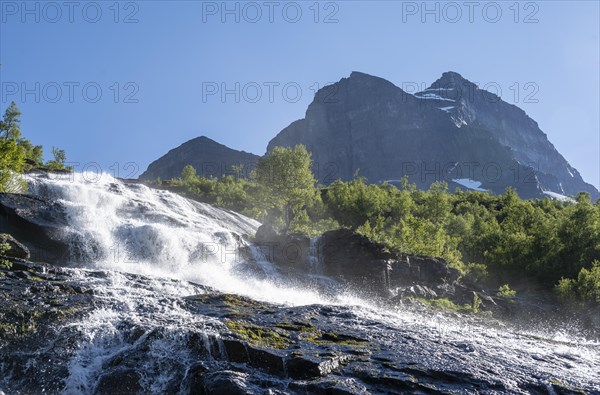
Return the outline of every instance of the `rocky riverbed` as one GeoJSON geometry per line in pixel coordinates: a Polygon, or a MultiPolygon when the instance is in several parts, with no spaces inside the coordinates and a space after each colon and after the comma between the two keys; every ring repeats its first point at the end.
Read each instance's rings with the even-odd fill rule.
{"type": "Polygon", "coordinates": [[[366,306],[314,305],[290,306],[261,302],[237,295],[227,294],[196,284],[115,272],[68,269],[13,260],[12,270],[1,270],[0,297],[4,304],[0,319],[1,388],[6,394],[67,393],[180,393],[184,394],[279,393],[365,394],[370,393],[575,393],[599,391],[599,344],[541,332],[519,332],[500,323],[469,316],[405,311],[385,312],[366,306]]]}

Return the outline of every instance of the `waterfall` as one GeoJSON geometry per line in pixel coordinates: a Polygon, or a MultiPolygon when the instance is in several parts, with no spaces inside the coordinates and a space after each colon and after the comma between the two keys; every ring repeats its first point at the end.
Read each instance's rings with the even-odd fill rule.
{"type": "Polygon", "coordinates": [[[246,239],[255,233],[260,223],[241,214],[184,198],[168,191],[153,189],[141,184],[126,184],[105,173],[76,173],[60,175],[31,175],[27,177],[30,194],[58,201],[66,208],[69,226],[64,237],[70,245],[72,265],[83,268],[111,270],[193,282],[212,287],[222,292],[242,294],[260,300],[294,305],[301,304],[331,302],[315,291],[299,287],[278,273],[277,269],[246,239]]]}
{"type": "Polygon", "coordinates": [[[312,272],[317,273],[320,269],[319,253],[318,244],[319,238],[312,237],[310,240],[309,254],[308,259],[309,265],[312,270],[312,272]]]}

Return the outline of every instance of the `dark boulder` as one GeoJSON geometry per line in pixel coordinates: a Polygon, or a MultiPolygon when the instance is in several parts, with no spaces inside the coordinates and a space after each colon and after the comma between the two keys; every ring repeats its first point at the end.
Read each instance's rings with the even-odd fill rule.
{"type": "Polygon", "coordinates": [[[95,394],[100,395],[106,394],[107,395],[126,395],[142,393],[142,388],[139,382],[141,377],[140,374],[133,369],[116,369],[116,370],[106,373],[100,377],[98,384],[96,387],[95,394]]]}
{"type": "Polygon", "coordinates": [[[262,224],[257,230],[255,237],[255,241],[258,243],[271,242],[278,239],[280,236],[276,230],[274,229],[272,225],[268,224],[262,224]]]}
{"type": "Polygon", "coordinates": [[[430,299],[438,298],[438,294],[433,290],[425,286],[422,286],[417,284],[403,289],[400,289],[398,295],[402,298],[407,297],[405,296],[412,297],[430,299]]]}
{"type": "Polygon", "coordinates": [[[182,389],[181,393],[185,393],[191,395],[201,395],[205,394],[203,383],[204,374],[209,371],[209,367],[203,362],[198,362],[191,366],[186,373],[186,376],[182,385],[182,389]]]}
{"type": "Polygon", "coordinates": [[[29,249],[10,235],[6,234],[0,234],[0,245],[4,244],[8,244],[10,248],[3,254],[7,256],[11,257],[23,259],[30,259],[30,254],[29,249]]]}
{"type": "Polygon", "coordinates": [[[397,258],[397,256],[389,251],[383,244],[376,242],[351,230],[345,229],[341,229],[325,232],[319,240],[319,249],[322,254],[324,264],[336,264],[341,262],[345,259],[351,259],[355,261],[371,261],[375,259],[380,260],[385,260],[397,258]]]}
{"type": "Polygon", "coordinates": [[[238,372],[229,370],[223,371],[216,371],[203,374],[202,385],[204,392],[193,392],[201,394],[222,395],[247,394],[253,394],[252,388],[249,387],[247,383],[249,376],[247,373],[238,372]]]}
{"type": "Polygon", "coordinates": [[[363,384],[358,380],[354,378],[345,378],[337,377],[334,379],[324,379],[317,381],[310,382],[312,381],[291,382],[288,388],[295,391],[295,393],[317,395],[364,395],[371,394],[363,384]]]}
{"type": "Polygon", "coordinates": [[[413,255],[403,255],[392,263],[392,269],[390,273],[390,287],[402,286],[406,286],[414,284],[419,284],[438,285],[443,283],[452,284],[458,279],[460,272],[456,269],[449,267],[444,259],[413,255]]]}
{"type": "Polygon", "coordinates": [[[296,379],[312,379],[329,375],[333,371],[340,367],[340,364],[346,359],[341,356],[330,358],[320,358],[315,356],[305,355],[295,356],[288,361],[287,368],[289,376],[296,379]]]}
{"type": "Polygon", "coordinates": [[[257,347],[242,341],[235,339],[224,339],[223,342],[227,355],[227,359],[231,362],[242,363],[247,363],[248,365],[265,372],[276,375],[283,375],[285,372],[285,357],[282,353],[278,353],[276,350],[257,347]]]}
{"type": "Polygon", "coordinates": [[[389,273],[391,269],[391,264],[395,256],[386,250],[385,246],[366,237],[346,229],[325,232],[318,241],[319,261],[323,274],[339,279],[352,285],[366,293],[384,297],[389,296],[389,273]]]}
{"type": "Polygon", "coordinates": [[[281,269],[283,269],[291,274],[297,272],[303,272],[308,264],[310,252],[310,238],[304,235],[298,234],[279,234],[270,224],[263,224],[257,230],[254,241],[255,246],[260,250],[261,258],[269,260],[278,264],[281,269]]]}
{"type": "Polygon", "coordinates": [[[68,224],[65,209],[60,203],[37,197],[19,194],[0,194],[0,231],[10,233],[19,239],[31,252],[30,260],[52,262],[64,261],[69,255],[69,247],[65,234],[68,224]]]}
{"type": "Polygon", "coordinates": [[[412,286],[416,284],[425,285],[432,289],[447,284],[453,284],[458,278],[460,273],[455,269],[449,267],[444,259],[412,255],[396,254],[390,251],[382,244],[349,230],[341,229],[324,233],[318,244],[320,263],[324,274],[344,281],[365,292],[382,296],[389,296],[389,291],[412,286]]]}

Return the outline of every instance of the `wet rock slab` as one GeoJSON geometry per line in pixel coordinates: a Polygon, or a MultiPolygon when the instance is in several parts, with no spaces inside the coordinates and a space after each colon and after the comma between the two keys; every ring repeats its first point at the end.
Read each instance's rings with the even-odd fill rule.
{"type": "MultiPolygon", "coordinates": [[[[132,313],[119,315],[128,306],[119,306],[118,299],[110,299],[106,289],[111,273],[65,269],[29,263],[14,259],[13,268],[0,270],[0,360],[0,388],[8,394],[50,393],[73,392],[103,394],[126,393],[233,394],[269,394],[488,393],[595,393],[599,392],[598,361],[584,360],[585,355],[551,353],[552,346],[538,347],[535,353],[525,348],[546,340],[525,337],[505,329],[495,333],[487,327],[484,331],[475,318],[445,318],[434,315],[417,320],[408,313],[403,320],[360,308],[320,305],[291,307],[260,302],[237,295],[221,294],[203,286],[120,273],[119,283],[126,282],[130,290],[140,290],[140,299],[132,313]],[[94,315],[106,312],[111,316],[106,338],[91,338],[78,329],[94,315]],[[197,295],[185,297],[152,293],[157,281],[179,287],[189,287],[197,295]],[[169,321],[167,316],[155,313],[160,306],[181,309],[188,318],[169,321]],[[72,366],[76,359],[80,367],[90,368],[75,386],[72,366]],[[91,342],[103,349],[92,358],[81,353],[91,342]],[[511,346],[516,341],[524,347],[511,346]]],[[[599,354],[592,344],[587,352],[599,354]]]]}

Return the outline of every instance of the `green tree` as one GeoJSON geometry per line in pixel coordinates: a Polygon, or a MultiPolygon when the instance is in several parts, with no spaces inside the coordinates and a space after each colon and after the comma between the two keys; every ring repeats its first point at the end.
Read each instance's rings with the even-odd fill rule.
{"type": "Polygon", "coordinates": [[[3,138],[0,142],[0,192],[19,192],[24,188],[24,183],[20,177],[20,175],[24,169],[24,153],[23,149],[19,147],[14,139],[4,140],[3,138]]]}
{"type": "Polygon", "coordinates": [[[43,147],[40,145],[33,145],[29,140],[24,138],[20,138],[17,143],[19,147],[21,147],[24,151],[24,156],[28,161],[30,166],[41,166],[43,163],[43,147]]]}
{"type": "Polygon", "coordinates": [[[24,151],[23,154],[24,158],[29,160],[31,165],[42,165],[43,149],[40,145],[34,145],[27,139],[21,137],[20,121],[21,113],[14,101],[13,101],[6,110],[2,120],[0,120],[0,139],[6,141],[13,140],[17,142],[18,147],[24,151]]]}
{"type": "Polygon", "coordinates": [[[181,173],[181,178],[184,182],[185,183],[189,183],[193,182],[196,178],[196,170],[193,166],[188,164],[183,169],[181,173]]]}
{"type": "Polygon", "coordinates": [[[20,112],[15,103],[11,102],[10,106],[6,110],[3,118],[0,122],[0,192],[18,192],[22,189],[24,184],[19,176],[24,170],[25,149],[17,143],[21,135],[20,128],[20,112]]]}
{"type": "Polygon", "coordinates": [[[17,140],[21,137],[20,124],[21,120],[20,119],[21,113],[14,101],[13,100],[6,110],[3,118],[0,122],[0,138],[2,138],[6,141],[11,140],[17,140]]]}
{"type": "Polygon", "coordinates": [[[262,202],[273,218],[280,217],[287,232],[294,215],[299,214],[305,204],[315,196],[315,186],[316,181],[311,170],[311,156],[303,145],[298,145],[294,148],[276,147],[265,156],[259,159],[254,173],[258,186],[264,190],[262,202]]]}
{"type": "Polygon", "coordinates": [[[600,305],[600,261],[594,261],[590,270],[585,268],[581,269],[576,279],[561,279],[556,287],[557,294],[564,300],[569,301],[576,301],[600,305]]]}
{"type": "Polygon", "coordinates": [[[441,225],[445,223],[452,207],[450,201],[450,196],[448,193],[448,185],[444,182],[433,182],[427,195],[423,212],[424,216],[432,221],[435,225],[441,225]]]}
{"type": "MultiPolygon", "coordinates": [[[[391,200],[390,193],[395,193],[385,189],[388,187],[381,187],[377,185],[367,185],[364,178],[358,177],[349,182],[336,181],[327,189],[327,200],[330,211],[336,220],[341,224],[355,229],[365,224],[365,222],[370,221],[370,226],[375,226],[374,220],[378,217],[389,217],[390,213],[390,204],[391,200]]],[[[397,210],[401,212],[406,208],[402,207],[397,210]]]]}
{"type": "Polygon", "coordinates": [[[554,283],[562,276],[569,278],[575,278],[583,267],[588,267],[595,260],[600,260],[600,209],[596,206],[591,204],[588,193],[580,193],[577,198],[577,204],[570,205],[567,209],[563,210],[558,226],[557,239],[559,246],[555,262],[547,262],[546,271],[549,282],[554,283]]]}
{"type": "Polygon", "coordinates": [[[66,155],[64,150],[56,148],[57,147],[52,147],[52,149],[53,159],[48,162],[46,167],[50,170],[64,170],[65,168],[66,155]]]}

